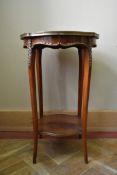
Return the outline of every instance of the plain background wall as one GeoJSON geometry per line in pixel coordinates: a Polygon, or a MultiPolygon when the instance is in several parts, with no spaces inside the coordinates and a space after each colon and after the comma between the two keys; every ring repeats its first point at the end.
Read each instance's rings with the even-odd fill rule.
{"type": "MultiPolygon", "coordinates": [[[[91,110],[117,110],[117,32],[117,24],[116,20],[117,16],[117,0],[39,0],[0,0],[0,110],[30,110],[30,102],[28,82],[27,61],[27,50],[23,50],[23,43],[20,39],[19,35],[25,32],[34,32],[46,30],[77,30],[95,32],[100,33],[100,38],[97,42],[98,47],[93,49],[93,63],[91,84],[91,88],[89,108],[91,110]]],[[[43,75],[44,97],[44,110],[61,110],[76,111],[77,105],[77,89],[78,67],[77,49],[73,48],[74,49],[60,50],[45,49],[43,53],[43,75]]]]}

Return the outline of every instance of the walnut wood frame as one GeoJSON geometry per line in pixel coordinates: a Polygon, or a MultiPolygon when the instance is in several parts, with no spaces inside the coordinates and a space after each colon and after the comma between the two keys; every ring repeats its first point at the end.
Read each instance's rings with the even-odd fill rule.
{"type": "Polygon", "coordinates": [[[92,56],[91,51],[92,47],[96,47],[96,39],[98,39],[98,34],[89,32],[67,32],[59,31],[57,32],[50,32],[31,34],[29,33],[21,35],[21,39],[24,40],[24,48],[28,48],[28,56],[29,62],[28,69],[29,75],[30,91],[32,108],[33,130],[34,143],[33,156],[33,163],[36,163],[37,152],[38,138],[38,134],[41,138],[48,135],[49,136],[61,137],[70,136],[82,137],[84,153],[84,157],[85,163],[88,163],[87,142],[87,122],[88,104],[90,84],[91,73],[92,61],[92,56]],[[46,47],[55,48],[53,49],[63,48],[63,49],[71,47],[75,47],[78,49],[79,57],[79,74],[78,103],[78,115],[76,116],[57,115],[49,116],[43,116],[43,105],[42,70],[42,50],[46,47]],[[40,117],[38,117],[37,105],[36,82],[38,86],[39,104],[39,111],[40,117]],[[37,73],[38,76],[34,75],[37,73]],[[36,77],[37,77],[37,81],[36,81],[36,77]]]}

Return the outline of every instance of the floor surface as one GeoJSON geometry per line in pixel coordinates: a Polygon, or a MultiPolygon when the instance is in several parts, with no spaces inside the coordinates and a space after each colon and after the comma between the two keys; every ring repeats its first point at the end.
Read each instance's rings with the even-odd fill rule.
{"type": "Polygon", "coordinates": [[[88,142],[89,164],[84,164],[81,140],[73,140],[75,139],[67,140],[42,140],[39,142],[38,149],[38,153],[37,164],[33,165],[32,160],[32,152],[33,144],[31,140],[20,140],[12,139],[10,140],[6,139],[1,139],[0,142],[0,175],[117,175],[117,139],[89,139],[88,142]]]}

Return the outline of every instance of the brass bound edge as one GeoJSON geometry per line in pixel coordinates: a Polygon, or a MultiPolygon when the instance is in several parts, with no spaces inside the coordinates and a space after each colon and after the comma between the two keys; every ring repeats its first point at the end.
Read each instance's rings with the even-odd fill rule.
{"type": "Polygon", "coordinates": [[[20,37],[22,40],[26,38],[29,38],[42,36],[46,36],[61,35],[70,35],[75,36],[73,35],[77,36],[81,36],[94,37],[97,39],[99,39],[99,34],[92,32],[88,32],[74,31],[46,31],[48,32],[44,31],[46,32],[42,32],[30,33],[25,33],[20,35],[20,37]]]}

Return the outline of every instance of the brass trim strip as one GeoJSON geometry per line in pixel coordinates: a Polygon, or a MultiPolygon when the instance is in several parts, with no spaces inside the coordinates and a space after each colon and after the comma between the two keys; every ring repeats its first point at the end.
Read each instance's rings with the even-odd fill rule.
{"type": "Polygon", "coordinates": [[[20,35],[21,40],[22,39],[36,37],[42,36],[46,36],[61,35],[70,35],[74,36],[72,35],[80,36],[95,37],[97,39],[99,39],[99,34],[93,32],[89,32],[75,31],[44,31],[46,32],[42,31],[44,32],[40,32],[32,33],[34,32],[30,33],[25,33],[20,35]]]}

